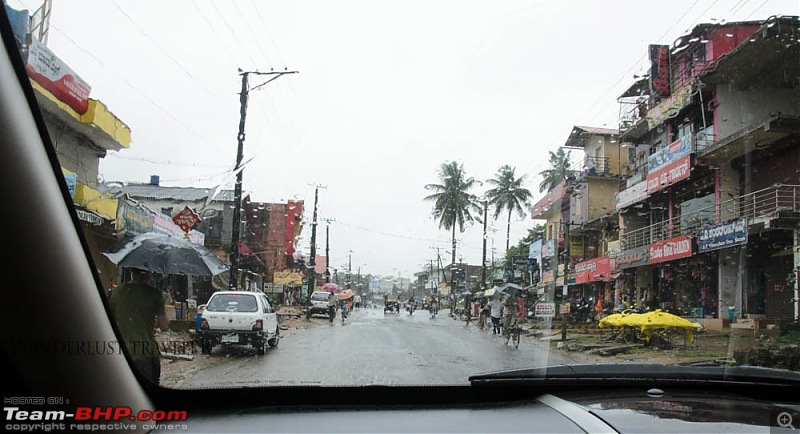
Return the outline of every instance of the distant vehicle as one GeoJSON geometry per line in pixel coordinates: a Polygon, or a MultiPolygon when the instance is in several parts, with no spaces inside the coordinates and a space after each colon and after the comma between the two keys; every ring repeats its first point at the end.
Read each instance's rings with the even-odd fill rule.
{"type": "Polygon", "coordinates": [[[311,298],[310,311],[310,315],[323,315],[328,317],[330,313],[329,309],[331,305],[336,306],[336,297],[334,293],[323,291],[317,291],[312,293],[311,298]]]}
{"type": "Polygon", "coordinates": [[[211,296],[201,319],[199,335],[203,354],[210,354],[213,346],[221,344],[226,345],[236,344],[241,345],[252,345],[256,350],[257,354],[263,355],[267,347],[274,347],[278,345],[280,337],[277,316],[266,295],[260,292],[240,291],[221,291],[215,293],[211,296]]]}

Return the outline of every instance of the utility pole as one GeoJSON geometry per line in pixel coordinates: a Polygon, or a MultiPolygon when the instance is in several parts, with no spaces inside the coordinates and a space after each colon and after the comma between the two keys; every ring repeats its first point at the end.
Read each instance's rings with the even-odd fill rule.
{"type": "Polygon", "coordinates": [[[481,283],[481,289],[486,289],[486,263],[487,243],[486,239],[487,233],[488,204],[488,201],[484,200],[484,205],[483,228],[482,260],[481,283]]]}
{"type": "Polygon", "coordinates": [[[330,223],[336,220],[332,218],[321,219],[326,222],[326,247],[325,251],[326,257],[326,269],[325,276],[326,283],[330,283],[330,276],[329,265],[330,261],[329,246],[329,231],[330,223]]]}
{"type": "Polygon", "coordinates": [[[351,275],[352,267],[352,249],[349,254],[348,268],[347,285],[347,289],[351,289],[351,281],[352,273],[351,275]]]}
{"type": "Polygon", "coordinates": [[[249,71],[240,71],[239,74],[242,78],[240,97],[240,116],[239,129],[237,137],[238,146],[237,151],[236,164],[234,170],[237,173],[234,191],[234,205],[232,223],[232,229],[230,253],[230,262],[229,289],[234,290],[238,289],[239,253],[241,218],[243,171],[242,163],[243,157],[243,147],[245,139],[245,124],[249,91],[257,89],[287,74],[294,74],[298,71],[267,72],[249,71]],[[251,89],[249,88],[248,77],[250,74],[272,76],[269,80],[251,89]]]}
{"type": "Polygon", "coordinates": [[[306,317],[310,318],[310,302],[311,294],[315,286],[316,274],[315,270],[316,244],[317,211],[318,205],[318,192],[319,188],[327,188],[323,185],[316,184],[315,189],[315,194],[312,223],[312,229],[309,264],[307,264],[308,270],[308,290],[306,294],[306,317]]]}
{"type": "MultiPolygon", "coordinates": [[[[565,249],[564,272],[564,288],[568,288],[568,280],[570,256],[570,229],[571,223],[567,221],[565,231],[565,249]]],[[[562,341],[566,341],[567,337],[567,326],[568,314],[564,313],[562,315],[562,324],[561,335],[562,341]]],[[[554,273],[554,279],[557,278],[558,269],[557,262],[558,254],[556,253],[556,267],[554,273]]],[[[562,304],[566,301],[566,296],[562,293],[562,304]]],[[[557,243],[557,239],[556,237],[556,247],[557,243]]],[[[555,251],[558,250],[557,246],[555,251]]]]}

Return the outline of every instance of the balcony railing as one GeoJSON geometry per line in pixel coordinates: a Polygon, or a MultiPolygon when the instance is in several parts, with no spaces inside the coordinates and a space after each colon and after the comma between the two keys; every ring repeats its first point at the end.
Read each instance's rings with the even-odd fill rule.
{"type": "Polygon", "coordinates": [[[686,214],[642,228],[627,232],[620,237],[623,250],[644,247],[654,242],[682,235],[695,233],[704,226],[715,224],[718,209],[721,222],[743,217],[751,219],[776,217],[781,213],[787,212],[794,213],[800,213],[800,185],[777,185],[754,192],[708,207],[686,214]]]}
{"type": "Polygon", "coordinates": [[[588,176],[612,176],[609,163],[610,159],[607,157],[602,157],[586,156],[582,161],[577,163],[570,167],[570,171],[578,176],[579,179],[588,176]]]}

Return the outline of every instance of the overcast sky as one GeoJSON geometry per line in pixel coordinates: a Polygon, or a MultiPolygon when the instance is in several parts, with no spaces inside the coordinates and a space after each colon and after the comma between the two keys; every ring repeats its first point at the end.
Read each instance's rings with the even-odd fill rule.
{"type": "MultiPolygon", "coordinates": [[[[246,71],[297,70],[251,93],[246,126],[244,188],[254,200],[268,202],[304,199],[310,221],[315,184],[320,184],[319,217],[337,219],[330,225],[331,267],[345,267],[351,250],[354,271],[410,276],[435,257],[439,246],[445,263],[449,263],[450,237],[432,218],[424,184],[438,183],[436,172],[442,162],[456,160],[477,180],[490,179],[501,165],[509,164],[530,177],[527,186],[539,200],[538,173],[547,167],[547,152],[563,145],[573,125],[618,127],[617,96],[647,69],[647,44],[670,44],[699,22],[761,20],[775,14],[799,15],[797,0],[549,1],[262,1],[54,0],[49,47],[92,86],[91,97],[102,101],[133,130],[131,149],[109,154],[100,164],[101,177],[108,181],[148,182],[150,175],[159,175],[163,186],[233,186],[239,115],[240,68],[246,71]]],[[[472,264],[480,265],[482,226],[476,224],[459,236],[458,257],[472,264]]],[[[499,259],[505,246],[505,216],[490,230],[489,249],[494,244],[499,259]]],[[[511,241],[514,245],[535,222],[527,216],[512,218],[511,241]]],[[[37,9],[35,0],[8,0],[11,7],[37,9]]],[[[299,248],[309,251],[310,228],[307,224],[299,248]]],[[[324,254],[325,230],[319,225],[318,252],[324,254]]],[[[251,87],[265,81],[251,75],[251,87]]]]}

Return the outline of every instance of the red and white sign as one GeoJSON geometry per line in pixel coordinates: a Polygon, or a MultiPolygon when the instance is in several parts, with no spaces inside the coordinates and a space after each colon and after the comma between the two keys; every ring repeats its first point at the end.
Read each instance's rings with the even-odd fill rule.
{"type": "Polygon", "coordinates": [[[684,235],[667,240],[660,241],[649,245],[648,250],[648,264],[659,263],[692,256],[692,240],[688,235],[684,235]]]}
{"type": "Polygon", "coordinates": [[[582,262],[575,265],[575,274],[576,278],[575,283],[578,284],[596,281],[603,281],[610,278],[611,272],[610,258],[606,256],[582,262]]]}
{"type": "Polygon", "coordinates": [[[199,216],[187,205],[185,208],[172,218],[173,222],[185,232],[191,231],[201,220],[199,216]]]}
{"type": "Polygon", "coordinates": [[[647,180],[647,194],[653,193],[689,177],[691,173],[691,155],[687,155],[682,158],[649,174],[647,180]]]}
{"type": "Polygon", "coordinates": [[[65,103],[81,115],[88,111],[88,103],[91,87],[84,81],[67,65],[43,44],[34,38],[29,48],[26,70],[29,76],[61,101],[65,103]]]}

